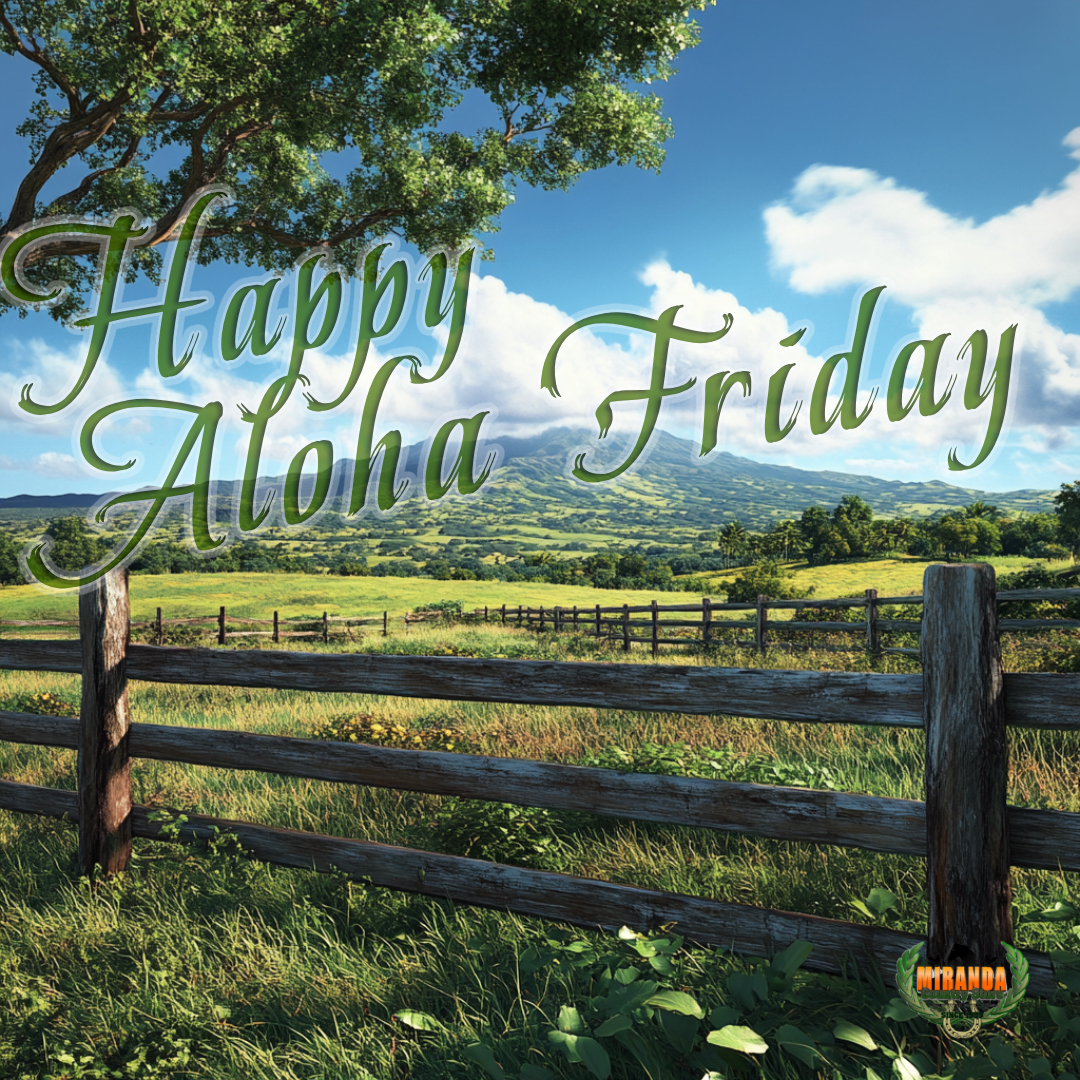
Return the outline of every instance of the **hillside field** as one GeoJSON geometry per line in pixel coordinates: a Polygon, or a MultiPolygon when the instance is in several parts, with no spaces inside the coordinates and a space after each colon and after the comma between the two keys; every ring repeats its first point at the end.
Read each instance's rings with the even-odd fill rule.
{"type": "MultiPolygon", "coordinates": [[[[134,574],[130,581],[133,620],[153,619],[159,605],[165,618],[214,616],[222,604],[235,617],[268,618],[275,608],[283,618],[302,615],[380,616],[385,609],[393,620],[433,602],[461,600],[466,609],[517,605],[583,607],[649,603],[655,597],[661,604],[695,602],[695,594],[592,588],[541,583],[487,581],[443,581],[425,578],[359,577],[245,573],[223,574],[193,573],[161,575],[134,574]]],[[[786,563],[799,587],[814,586],[817,598],[838,597],[875,587],[882,596],[921,593],[922,577],[929,560],[901,557],[811,567],[803,563],[786,563]]],[[[0,587],[0,617],[7,619],[75,619],[78,599],[73,593],[54,593],[36,585],[0,587]]],[[[1000,573],[1012,573],[1037,565],[1063,569],[1068,563],[1047,563],[1020,557],[997,557],[988,559],[1000,573]]],[[[708,575],[716,598],[724,594],[724,584],[745,571],[741,567],[722,574],[708,575]]]]}

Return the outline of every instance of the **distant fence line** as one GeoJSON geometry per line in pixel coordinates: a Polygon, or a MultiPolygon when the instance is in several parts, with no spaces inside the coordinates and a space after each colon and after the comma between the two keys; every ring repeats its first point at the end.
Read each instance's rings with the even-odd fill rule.
{"type": "MultiPolygon", "coordinates": [[[[992,566],[928,567],[922,648],[923,674],[809,671],[340,653],[218,651],[129,644],[127,576],[113,572],[80,598],[80,641],[0,641],[0,669],[82,674],[80,717],[48,717],[0,710],[0,740],[78,750],[74,792],[0,779],[0,810],[70,818],[79,828],[79,866],[85,874],[112,874],[128,866],[132,837],[170,838],[147,806],[133,804],[129,761],[134,757],[501,802],[926,858],[929,920],[922,934],[388,845],[205,816],[191,810],[175,835],[189,843],[223,829],[255,857],[279,865],[341,872],[374,885],[593,927],[656,926],[675,921],[687,939],[764,957],[802,938],[816,945],[807,968],[838,973],[866,957],[890,980],[899,954],[926,939],[929,963],[946,963],[954,944],[982,963],[1002,963],[1001,942],[1012,940],[1010,865],[1068,872],[1080,871],[1080,814],[1008,805],[1008,725],[1073,732],[1080,730],[1080,675],[1002,672],[992,566]],[[922,728],[926,739],[925,801],[649,774],[471,754],[426,751],[131,722],[127,680],[206,685],[708,715],[763,717],[778,722],[847,723],[922,728]]],[[[1049,955],[1028,950],[1032,995],[1052,996],[1060,982],[1049,955]]]]}
{"type": "MultiPolygon", "coordinates": [[[[429,610],[406,613],[402,618],[405,633],[414,624],[444,621],[467,623],[492,622],[540,631],[575,632],[621,642],[624,651],[630,651],[634,642],[651,646],[652,655],[658,655],[660,644],[709,647],[725,643],[716,636],[726,631],[749,631],[751,636],[733,643],[763,652],[768,648],[813,648],[815,634],[846,634],[864,637],[864,649],[874,653],[919,655],[919,648],[885,646],[881,638],[888,633],[920,633],[922,619],[882,618],[881,607],[924,604],[922,595],[880,597],[875,589],[866,589],[863,597],[779,600],[760,595],[755,602],[716,602],[707,596],[695,603],[630,605],[554,606],[507,605],[478,607],[470,611],[429,610]],[[805,610],[847,610],[864,608],[864,618],[858,621],[803,620],[798,617],[805,610]],[[715,619],[715,612],[748,612],[751,619],[715,619]],[[802,647],[786,639],[788,634],[810,634],[810,644],[802,647]],[[769,618],[773,611],[794,611],[795,619],[769,618]],[[668,614],[684,617],[661,619],[668,614]]],[[[389,611],[379,616],[322,616],[280,618],[277,610],[270,620],[228,615],[223,604],[216,615],[165,619],[159,606],[154,620],[132,621],[131,627],[154,628],[154,644],[164,645],[166,626],[216,626],[218,645],[237,637],[270,637],[274,643],[289,637],[316,637],[328,644],[335,623],[344,627],[380,625],[383,637],[390,633],[389,611]],[[230,624],[271,626],[271,630],[229,630],[230,624]],[[307,630],[282,629],[283,624],[316,626],[307,630]]],[[[998,619],[1000,631],[1080,630],[1080,619],[1054,618],[998,619]]],[[[997,591],[997,602],[1080,600],[1080,588],[997,591]]],[[[78,626],[78,620],[4,620],[0,626],[78,626]]],[[[818,648],[848,651],[855,646],[823,646],[818,648]]]]}

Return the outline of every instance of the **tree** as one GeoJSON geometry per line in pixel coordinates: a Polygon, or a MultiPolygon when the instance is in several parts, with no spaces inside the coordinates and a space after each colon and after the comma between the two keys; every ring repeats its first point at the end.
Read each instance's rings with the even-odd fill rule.
{"type": "Polygon", "coordinates": [[[733,519],[719,532],[719,546],[728,560],[732,558],[745,546],[747,535],[745,529],[737,519],[733,519]]]}
{"type": "MultiPolygon", "coordinates": [[[[31,158],[2,229],[5,236],[43,215],[107,214],[132,206],[155,221],[135,253],[129,274],[157,273],[157,246],[173,237],[185,203],[199,188],[224,183],[235,191],[235,202],[210,220],[197,255],[201,265],[220,259],[282,270],[310,246],[329,245],[348,268],[371,239],[396,233],[422,250],[457,246],[495,228],[519,181],[546,189],[567,189],[583,173],[614,163],[658,170],[671,129],[658,95],[637,91],[636,84],[668,79],[678,54],[697,43],[698,28],[687,16],[712,0],[550,0],[542,4],[491,4],[478,0],[215,0],[5,0],[0,6],[0,47],[33,66],[37,99],[19,130],[31,143],[31,158]],[[471,91],[484,95],[493,121],[472,135],[453,129],[453,111],[471,91]],[[65,193],[44,199],[45,186],[65,168],[74,179],[65,193]]],[[[97,242],[71,239],[35,244],[26,254],[26,277],[40,287],[57,278],[71,283],[75,294],[51,312],[60,319],[76,312],[96,270],[97,242]]]]}
{"type": "Polygon", "coordinates": [[[0,585],[12,585],[25,584],[18,562],[18,547],[8,531],[0,531],[0,585]]]}
{"type": "Polygon", "coordinates": [[[83,519],[77,516],[71,516],[52,520],[46,531],[46,535],[53,538],[53,545],[49,552],[50,561],[61,569],[74,572],[105,558],[111,550],[110,545],[104,540],[93,535],[83,519]]]}
{"type": "Polygon", "coordinates": [[[1058,523],[1058,532],[1061,542],[1070,549],[1074,555],[1080,552],[1080,481],[1062,484],[1059,492],[1054,498],[1058,523]]]}

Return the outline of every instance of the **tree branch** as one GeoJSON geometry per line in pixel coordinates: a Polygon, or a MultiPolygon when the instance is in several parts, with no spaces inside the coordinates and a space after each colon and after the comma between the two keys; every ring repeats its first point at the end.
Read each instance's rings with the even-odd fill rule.
{"type": "Polygon", "coordinates": [[[86,112],[80,100],[76,89],[49,58],[37,45],[33,38],[29,39],[32,44],[28,47],[17,29],[8,18],[6,12],[0,9],[0,24],[7,33],[18,53],[39,66],[48,74],[54,83],[65,95],[68,101],[69,114],[72,120],[86,112]]]}

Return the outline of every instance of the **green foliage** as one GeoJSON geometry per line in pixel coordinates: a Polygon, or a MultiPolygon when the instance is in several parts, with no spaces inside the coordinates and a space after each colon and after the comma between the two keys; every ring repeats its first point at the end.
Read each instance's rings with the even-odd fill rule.
{"type": "Polygon", "coordinates": [[[758,595],[764,595],[774,599],[791,599],[811,595],[814,587],[804,590],[799,589],[794,583],[794,574],[780,567],[776,562],[769,560],[751,566],[727,587],[727,596],[729,601],[738,602],[756,602],[758,595]]]}
{"type": "Polygon", "coordinates": [[[1054,498],[1061,541],[1075,554],[1080,554],[1080,481],[1062,484],[1058,493],[1054,498]]]}
{"type": "Polygon", "coordinates": [[[16,694],[3,699],[3,708],[9,711],[39,715],[48,715],[64,717],[77,717],[80,712],[80,701],[75,694],[68,692],[56,693],[48,692],[16,694]]]}
{"type": "Polygon", "coordinates": [[[384,746],[402,749],[467,752],[473,740],[458,729],[447,727],[427,727],[417,728],[400,724],[380,722],[370,714],[350,714],[317,721],[313,726],[312,734],[316,738],[339,742],[348,742],[384,746]]]}
{"type": "MultiPolygon", "coordinates": [[[[585,173],[614,163],[658,170],[671,129],[658,97],[635,87],[670,77],[678,54],[698,41],[690,3],[581,4],[556,0],[538,7],[438,2],[433,3],[288,0],[271,6],[246,0],[209,5],[169,0],[68,0],[61,4],[22,0],[8,5],[0,45],[32,67],[37,99],[18,131],[30,143],[33,165],[19,189],[6,232],[48,213],[108,215],[119,207],[134,207],[158,221],[154,239],[167,235],[190,192],[209,184],[230,184],[237,200],[214,216],[197,253],[201,265],[221,260],[281,270],[312,245],[329,244],[347,269],[373,239],[396,233],[423,251],[456,246],[494,228],[518,181],[546,189],[566,189],[585,173]],[[452,112],[468,92],[486,101],[488,121],[474,134],[452,129],[452,112]],[[67,165],[76,182],[49,203],[39,198],[45,183],[67,165]],[[335,178],[322,163],[331,154],[344,154],[349,171],[335,178]]],[[[74,282],[76,295],[52,313],[65,318],[77,310],[94,270],[75,248],[29,266],[26,275],[42,285],[57,278],[74,282]]],[[[136,248],[130,273],[156,273],[160,261],[151,244],[136,248]]]]}
{"type": "Polygon", "coordinates": [[[444,800],[439,808],[413,831],[415,846],[427,849],[435,849],[448,854],[509,864],[541,868],[549,866],[557,857],[558,843],[555,838],[554,816],[549,811],[506,803],[494,803],[450,797],[444,800]]]}
{"type": "Polygon", "coordinates": [[[74,516],[53,520],[45,533],[53,542],[49,554],[50,560],[62,570],[76,571],[104,559],[109,554],[110,546],[103,540],[91,532],[83,518],[74,516]]]}
{"type": "Polygon", "coordinates": [[[0,530],[0,586],[7,585],[20,585],[25,583],[21,569],[18,562],[19,547],[10,533],[5,530],[0,530]]]}
{"type": "Polygon", "coordinates": [[[691,747],[681,742],[662,745],[646,742],[631,752],[616,746],[610,746],[583,759],[581,764],[627,772],[637,772],[681,776],[696,776],[731,781],[836,790],[842,787],[842,781],[829,767],[796,760],[780,760],[761,753],[738,753],[729,748],[691,747]]]}

